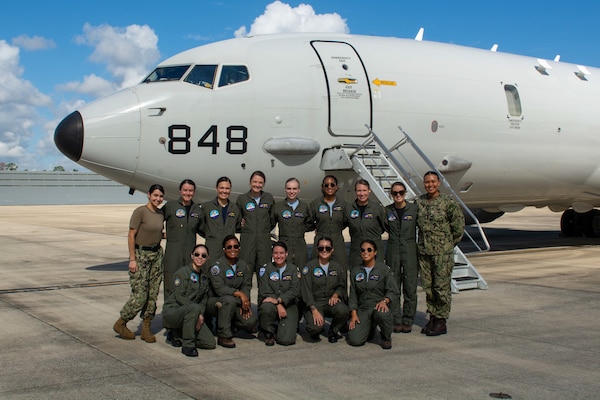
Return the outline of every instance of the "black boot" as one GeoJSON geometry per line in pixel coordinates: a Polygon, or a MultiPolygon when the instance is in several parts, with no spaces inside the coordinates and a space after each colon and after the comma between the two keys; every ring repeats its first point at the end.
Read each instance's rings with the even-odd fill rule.
{"type": "Polygon", "coordinates": [[[426,325],[422,328],[421,333],[421,334],[425,334],[431,329],[432,329],[435,324],[436,318],[435,316],[431,315],[429,320],[426,325]]]}
{"type": "Polygon", "coordinates": [[[434,326],[429,330],[426,333],[427,336],[438,336],[447,333],[446,320],[445,318],[436,318],[436,320],[434,326]]]}

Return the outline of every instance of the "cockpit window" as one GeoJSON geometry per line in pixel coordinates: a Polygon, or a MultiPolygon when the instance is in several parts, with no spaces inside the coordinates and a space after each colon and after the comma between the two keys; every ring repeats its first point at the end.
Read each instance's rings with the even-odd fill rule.
{"type": "Polygon", "coordinates": [[[180,66],[158,67],[143,80],[144,83],[162,81],[176,81],[181,79],[181,78],[188,69],[190,65],[184,65],[180,66]]]}
{"type": "Polygon", "coordinates": [[[218,65],[196,65],[191,71],[185,78],[184,81],[190,83],[203,87],[207,88],[212,89],[214,85],[215,73],[218,65]]]}
{"type": "Polygon", "coordinates": [[[247,67],[242,65],[224,65],[221,70],[221,75],[219,81],[219,87],[230,85],[249,80],[249,75],[247,67]]]}

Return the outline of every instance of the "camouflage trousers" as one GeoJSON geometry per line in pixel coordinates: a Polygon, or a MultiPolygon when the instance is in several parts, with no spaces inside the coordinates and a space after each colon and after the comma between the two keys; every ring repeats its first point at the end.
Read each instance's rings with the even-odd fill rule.
{"type": "Polygon", "coordinates": [[[448,318],[450,313],[452,296],[451,289],[451,278],[454,265],[454,258],[453,253],[434,255],[427,255],[418,253],[418,259],[422,288],[426,294],[427,310],[429,314],[438,318],[448,318]]]}
{"type": "Polygon", "coordinates": [[[129,279],[132,292],[129,299],[120,311],[120,316],[126,321],[132,320],[139,312],[142,319],[152,319],[156,312],[157,306],[156,304],[163,275],[163,268],[162,264],[163,252],[161,248],[155,252],[136,248],[135,255],[138,267],[136,272],[129,272],[129,279]]]}

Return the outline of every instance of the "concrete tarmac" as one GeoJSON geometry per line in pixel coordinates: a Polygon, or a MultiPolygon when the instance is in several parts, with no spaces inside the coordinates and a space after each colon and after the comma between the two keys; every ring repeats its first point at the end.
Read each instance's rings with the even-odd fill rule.
{"type": "MultiPolygon", "coordinates": [[[[428,337],[419,333],[426,320],[423,292],[419,289],[418,315],[412,334],[394,334],[392,350],[381,350],[378,335],[363,347],[353,348],[342,341],[330,345],[324,336],[320,343],[309,343],[307,334],[299,335],[296,345],[267,347],[259,339],[235,338],[238,348],[201,351],[199,358],[189,358],[165,342],[160,313],[152,323],[158,340],[155,344],[120,339],[111,329],[129,295],[126,237],[129,218],[136,205],[91,205],[83,206],[0,206],[0,322],[0,398],[7,399],[340,399],[475,399],[498,398],[529,399],[596,399],[600,393],[600,239],[559,237],[559,214],[533,209],[507,215],[485,226],[493,251],[470,258],[489,284],[489,290],[470,290],[454,295],[448,335],[428,337]]],[[[129,322],[129,327],[140,332],[140,319],[129,322]]]]}

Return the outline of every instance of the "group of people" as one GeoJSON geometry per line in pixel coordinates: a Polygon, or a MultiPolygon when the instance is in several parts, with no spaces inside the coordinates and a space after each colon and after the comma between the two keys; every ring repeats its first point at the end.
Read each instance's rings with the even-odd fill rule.
{"type": "Polygon", "coordinates": [[[440,179],[435,170],[424,174],[425,193],[413,203],[406,201],[406,188],[402,182],[395,182],[389,190],[393,203],[385,207],[368,199],[371,192],[368,181],[360,179],[355,184],[356,199],[351,204],[337,196],[338,182],[334,175],[326,175],[322,182],[322,196],[309,203],[299,200],[300,182],[294,177],[285,182],[285,199],[276,203],[271,195],[263,190],[266,178],[262,171],[251,173],[249,191],[238,196],[236,203],[229,200],[232,184],[230,178],[222,177],[216,181],[216,199],[200,204],[194,203],[195,185],[189,178],[180,183],[180,199],[168,202],[161,208],[165,190],[159,185],[152,185],[148,192],[148,203],[136,209],[131,216],[128,238],[131,295],[113,328],[123,339],[135,339],[135,334],[125,325],[139,313],[143,320],[141,338],[147,342],[157,341],[151,330],[160,284],[164,277],[163,325],[167,330],[167,342],[182,349],[183,354],[193,357],[198,355],[197,348],[235,347],[233,334],[240,329],[254,335],[259,328],[267,346],[294,344],[300,320],[304,317],[306,330],[313,341],[318,341],[326,326],[325,318],[332,318],[327,334],[329,342],[336,343],[346,331],[349,345],[360,346],[372,339],[379,326],[382,348],[390,349],[392,333],[411,333],[417,306],[417,285],[419,274],[426,297],[429,320],[420,332],[430,337],[447,333],[446,321],[450,312],[454,246],[462,239],[465,218],[455,201],[439,191],[440,179]],[[258,317],[252,310],[250,298],[253,273],[258,281],[258,317]],[[304,234],[315,230],[315,239],[310,257],[304,234]],[[342,232],[347,226],[351,237],[349,256],[342,232]],[[384,253],[381,235],[388,231],[387,249],[384,253]],[[271,231],[278,225],[278,239],[273,243],[271,231]],[[205,239],[205,244],[196,244],[197,233],[205,239]],[[163,237],[167,240],[164,255],[160,244],[163,237]]]}

